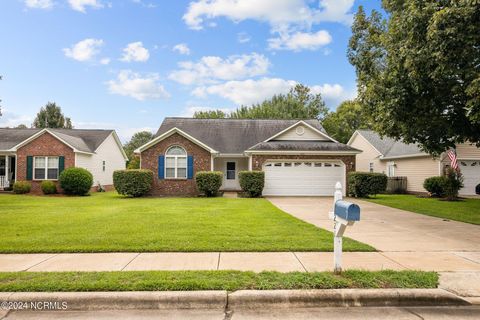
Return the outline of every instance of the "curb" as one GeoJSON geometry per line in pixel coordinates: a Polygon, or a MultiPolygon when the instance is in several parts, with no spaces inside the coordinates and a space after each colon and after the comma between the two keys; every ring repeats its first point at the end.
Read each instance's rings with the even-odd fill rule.
{"type": "Polygon", "coordinates": [[[277,290],[265,291],[245,290],[235,292],[229,295],[228,299],[230,308],[258,308],[262,307],[291,308],[326,307],[352,307],[369,306],[373,307],[412,306],[455,306],[470,305],[470,303],[459,297],[442,289],[330,289],[328,290],[277,290]]]}
{"type": "Polygon", "coordinates": [[[183,292],[177,291],[155,292],[21,292],[8,294],[0,292],[0,301],[4,306],[5,301],[25,303],[29,305],[39,303],[41,308],[43,303],[51,304],[39,310],[63,311],[129,310],[134,309],[154,310],[169,309],[220,309],[225,310],[266,308],[270,307],[281,308],[337,307],[382,306],[386,307],[423,306],[465,306],[471,303],[443,289],[329,289],[327,290],[242,290],[231,293],[224,291],[197,291],[183,292]]]}
{"type": "Polygon", "coordinates": [[[24,292],[14,293],[8,297],[8,301],[25,303],[30,306],[33,303],[43,302],[54,303],[50,306],[45,307],[44,310],[55,311],[85,311],[108,310],[149,309],[225,309],[227,302],[227,291],[187,291],[183,292],[171,291],[163,292],[24,292]],[[66,303],[67,308],[61,308],[66,303]]]}

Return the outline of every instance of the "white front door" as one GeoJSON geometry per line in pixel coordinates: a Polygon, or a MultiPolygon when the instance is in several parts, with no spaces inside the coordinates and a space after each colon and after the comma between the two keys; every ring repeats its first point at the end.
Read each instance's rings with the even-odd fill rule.
{"type": "Polygon", "coordinates": [[[265,179],[265,186],[263,192],[264,195],[284,196],[332,196],[335,190],[334,187],[337,181],[344,185],[345,181],[345,167],[343,163],[339,161],[324,161],[318,160],[314,161],[302,160],[294,161],[282,161],[268,162],[264,165],[265,179]]]}
{"type": "Polygon", "coordinates": [[[480,184],[480,160],[459,160],[459,167],[464,179],[463,182],[464,186],[459,192],[460,195],[475,195],[475,190],[476,186],[480,184]]]}
{"type": "Polygon", "coordinates": [[[233,190],[238,188],[237,173],[237,163],[234,161],[227,161],[225,162],[224,183],[224,189],[228,189],[233,190]]]}

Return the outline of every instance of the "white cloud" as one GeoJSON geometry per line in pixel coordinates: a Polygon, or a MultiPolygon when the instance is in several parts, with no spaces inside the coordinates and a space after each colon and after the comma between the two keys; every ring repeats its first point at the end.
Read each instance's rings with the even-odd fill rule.
{"type": "Polygon", "coordinates": [[[181,117],[191,117],[193,116],[195,112],[207,111],[212,110],[219,110],[224,112],[225,113],[229,113],[234,110],[227,108],[216,108],[210,107],[194,106],[190,106],[188,107],[182,111],[181,117]]]}
{"type": "Polygon", "coordinates": [[[251,19],[269,23],[275,29],[286,29],[293,25],[298,26],[309,26],[316,23],[328,21],[330,22],[351,23],[353,14],[349,13],[355,0],[321,0],[319,1],[299,0],[197,0],[191,2],[186,13],[184,14],[183,19],[188,26],[192,29],[202,29],[205,21],[220,17],[224,17],[236,22],[251,19]],[[319,3],[318,7],[310,7],[310,2],[319,3]]]}
{"type": "Polygon", "coordinates": [[[69,3],[72,9],[83,13],[86,13],[86,8],[89,7],[98,9],[103,7],[103,4],[99,2],[101,1],[95,0],[68,0],[69,3]]]}
{"type": "MultiPolygon", "coordinates": [[[[0,118],[0,127],[15,127],[21,124],[23,124],[29,127],[33,121],[33,117],[25,115],[20,115],[13,112],[11,112],[9,108],[2,108],[2,115],[0,118]]],[[[12,108],[13,110],[17,110],[21,108],[12,108]]]]}
{"type": "Polygon", "coordinates": [[[64,48],[63,51],[66,56],[75,60],[83,62],[90,61],[94,59],[94,58],[99,52],[104,43],[102,39],[95,39],[89,38],[81,41],[77,43],[70,48],[64,48]]]}
{"type": "Polygon", "coordinates": [[[104,65],[108,65],[110,63],[111,59],[109,58],[103,58],[100,60],[100,64],[104,65]]]}
{"type": "Polygon", "coordinates": [[[254,53],[250,54],[230,56],[225,59],[215,56],[207,56],[203,57],[197,62],[188,61],[179,63],[180,69],[173,72],[169,75],[170,79],[180,83],[188,85],[192,84],[211,83],[220,80],[232,80],[261,75],[267,73],[270,63],[268,59],[263,55],[254,53]]]}
{"type": "Polygon", "coordinates": [[[123,50],[124,54],[120,60],[126,62],[136,61],[139,62],[144,62],[148,60],[150,56],[148,49],[144,48],[142,42],[135,42],[128,44],[123,50]]]}
{"type": "Polygon", "coordinates": [[[149,99],[154,99],[167,98],[170,96],[163,86],[158,82],[160,78],[158,74],[154,73],[145,75],[143,76],[130,70],[123,70],[118,73],[116,80],[111,80],[107,82],[110,93],[124,96],[128,96],[141,101],[149,99]]]}
{"type": "Polygon", "coordinates": [[[175,45],[172,50],[177,52],[183,55],[189,55],[191,51],[190,50],[187,44],[183,43],[182,43],[175,45]]]}
{"type": "Polygon", "coordinates": [[[332,36],[327,32],[329,31],[321,30],[314,33],[303,32],[287,33],[281,33],[279,37],[273,38],[268,39],[269,47],[270,49],[279,50],[287,50],[300,51],[305,49],[310,50],[316,50],[319,48],[328,44],[332,41],[332,36]]]}
{"type": "Polygon", "coordinates": [[[284,93],[288,92],[296,83],[295,81],[276,78],[261,78],[263,79],[254,80],[250,79],[241,81],[229,81],[222,84],[200,87],[193,90],[192,93],[195,97],[203,98],[209,95],[216,95],[229,100],[238,105],[248,105],[260,102],[271,97],[275,94],[284,93]]]}
{"type": "MultiPolygon", "coordinates": [[[[287,94],[291,88],[295,86],[298,82],[293,80],[287,80],[279,78],[269,78],[265,77],[257,80],[250,79],[241,81],[230,81],[220,84],[197,87],[191,93],[198,98],[206,98],[211,95],[215,95],[229,100],[233,102],[237,105],[250,105],[254,103],[258,103],[270,98],[276,94],[287,94]]],[[[315,85],[310,87],[312,94],[320,93],[328,106],[332,108],[337,106],[341,102],[345,100],[354,98],[357,92],[347,91],[339,84],[323,84],[321,85],[315,85]]]]}
{"type": "Polygon", "coordinates": [[[52,0],[25,0],[25,4],[28,8],[39,9],[48,9],[52,8],[54,4],[52,0]]]}
{"type": "Polygon", "coordinates": [[[356,90],[349,91],[339,84],[325,84],[321,85],[310,86],[311,92],[315,94],[320,93],[322,97],[326,102],[327,106],[331,107],[335,107],[343,101],[355,98],[356,94],[356,90]]]}
{"type": "Polygon", "coordinates": [[[246,33],[245,32],[241,32],[237,34],[237,39],[239,43],[246,43],[250,41],[251,40],[250,36],[246,33]]]}

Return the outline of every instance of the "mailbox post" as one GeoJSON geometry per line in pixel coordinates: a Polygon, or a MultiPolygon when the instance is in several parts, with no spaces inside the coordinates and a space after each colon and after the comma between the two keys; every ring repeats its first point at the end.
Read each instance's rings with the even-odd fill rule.
{"type": "Polygon", "coordinates": [[[333,211],[329,213],[329,217],[334,221],[334,272],[338,274],[342,272],[342,248],[343,238],[342,238],[347,226],[352,226],[355,222],[360,220],[360,207],[357,205],[343,200],[342,186],[338,181],[335,186],[334,200],[333,207],[333,211]]]}

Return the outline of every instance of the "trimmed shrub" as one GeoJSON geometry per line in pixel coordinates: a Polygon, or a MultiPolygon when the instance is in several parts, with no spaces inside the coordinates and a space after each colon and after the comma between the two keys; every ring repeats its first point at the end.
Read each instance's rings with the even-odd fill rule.
{"type": "Polygon", "coordinates": [[[57,192],[57,187],[55,183],[52,181],[46,180],[41,182],[41,187],[42,191],[45,195],[52,194],[56,194],[57,192]]]}
{"type": "Polygon", "coordinates": [[[208,197],[212,197],[217,195],[222,184],[223,174],[222,172],[215,171],[211,172],[207,171],[203,171],[196,173],[195,179],[196,181],[197,189],[208,197]]]}
{"type": "Polygon", "coordinates": [[[425,189],[429,192],[431,196],[438,197],[443,197],[445,194],[445,187],[447,178],[443,176],[436,176],[432,177],[426,178],[423,184],[424,189],[425,189]]]}
{"type": "Polygon", "coordinates": [[[375,195],[379,193],[385,192],[387,185],[388,178],[385,174],[381,173],[357,172],[350,172],[348,175],[348,195],[356,197],[367,197],[370,195],[375,195]]]}
{"type": "Polygon", "coordinates": [[[445,195],[449,201],[453,201],[457,199],[459,190],[464,186],[463,181],[463,176],[460,171],[456,171],[452,168],[448,168],[445,177],[446,178],[444,187],[445,189],[445,195]]]}
{"type": "Polygon", "coordinates": [[[72,167],[64,170],[60,175],[59,179],[60,185],[63,190],[66,194],[83,196],[88,194],[93,185],[93,177],[91,173],[87,170],[83,168],[72,167]]]}
{"type": "Polygon", "coordinates": [[[30,192],[31,190],[31,183],[26,181],[16,181],[13,186],[13,192],[16,194],[25,194],[30,192]]]}
{"type": "Polygon", "coordinates": [[[146,195],[151,189],[153,182],[153,173],[151,170],[139,169],[135,169],[133,170],[118,170],[113,173],[113,178],[114,186],[118,193],[126,196],[135,197],[140,197],[146,195]]]}
{"type": "Polygon", "coordinates": [[[239,179],[240,185],[242,189],[248,196],[253,197],[261,197],[265,182],[265,173],[262,171],[240,171],[239,174],[239,179]]]}

